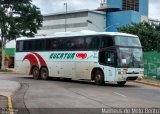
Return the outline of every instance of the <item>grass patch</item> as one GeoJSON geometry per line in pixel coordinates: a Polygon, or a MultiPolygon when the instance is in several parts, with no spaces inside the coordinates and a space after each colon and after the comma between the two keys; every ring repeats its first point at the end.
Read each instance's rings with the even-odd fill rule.
{"type": "Polygon", "coordinates": [[[149,76],[145,76],[144,79],[149,81],[160,82],[160,77],[156,78],[156,77],[149,76]]]}
{"type": "Polygon", "coordinates": [[[0,72],[7,72],[5,73],[10,72],[14,72],[11,70],[5,69],[1,70],[0,68],[0,72]]]}

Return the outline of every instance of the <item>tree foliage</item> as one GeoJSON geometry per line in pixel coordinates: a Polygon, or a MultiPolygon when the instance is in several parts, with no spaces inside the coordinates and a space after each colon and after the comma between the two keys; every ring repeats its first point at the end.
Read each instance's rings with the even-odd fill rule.
{"type": "Polygon", "coordinates": [[[36,6],[31,3],[33,1],[31,0],[0,0],[0,24],[1,34],[2,52],[2,69],[4,62],[4,57],[5,53],[4,49],[7,41],[9,41],[15,39],[20,36],[34,36],[35,33],[37,33],[37,29],[39,29],[42,25],[43,18],[41,14],[40,9],[36,7],[36,6]]]}
{"type": "Polygon", "coordinates": [[[133,34],[139,36],[144,51],[151,51],[155,50],[156,51],[160,51],[160,25],[159,25],[152,23],[143,22],[138,24],[134,23],[133,23],[130,25],[123,26],[119,28],[118,29],[119,32],[123,32],[133,34]]]}

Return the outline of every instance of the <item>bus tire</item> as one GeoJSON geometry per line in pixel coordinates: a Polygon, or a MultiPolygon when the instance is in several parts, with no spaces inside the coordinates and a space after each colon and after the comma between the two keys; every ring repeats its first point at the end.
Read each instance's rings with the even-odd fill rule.
{"type": "Polygon", "coordinates": [[[48,69],[45,67],[43,67],[40,71],[40,75],[42,80],[48,80],[49,76],[48,69]]]}
{"type": "Polygon", "coordinates": [[[102,71],[98,70],[95,72],[95,75],[94,80],[96,85],[104,85],[105,83],[104,79],[104,75],[102,71]]]}
{"type": "Polygon", "coordinates": [[[122,82],[118,82],[116,83],[120,86],[124,86],[126,83],[126,81],[120,81],[122,82]]]}
{"type": "Polygon", "coordinates": [[[39,68],[38,67],[34,67],[32,70],[32,74],[34,79],[37,80],[40,78],[39,73],[39,68]]]}

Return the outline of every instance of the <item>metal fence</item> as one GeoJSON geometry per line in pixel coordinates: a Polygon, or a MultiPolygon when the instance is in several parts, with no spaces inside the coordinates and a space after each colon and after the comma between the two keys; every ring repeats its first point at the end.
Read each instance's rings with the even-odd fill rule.
{"type": "Polygon", "coordinates": [[[144,74],[147,76],[156,76],[156,78],[160,79],[160,52],[154,51],[152,52],[145,52],[144,55],[144,67],[145,71],[144,69],[144,74]]]}

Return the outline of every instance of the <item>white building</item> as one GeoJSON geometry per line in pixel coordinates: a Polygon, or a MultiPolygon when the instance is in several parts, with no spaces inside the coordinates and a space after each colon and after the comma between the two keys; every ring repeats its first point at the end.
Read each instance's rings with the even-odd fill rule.
{"type": "Polygon", "coordinates": [[[151,23],[158,25],[160,24],[160,20],[156,19],[149,19],[148,22],[151,23]]]}
{"type": "Polygon", "coordinates": [[[75,11],[64,13],[66,12],[53,14],[45,15],[44,16],[43,27],[40,28],[42,29],[38,31],[38,34],[43,34],[50,35],[56,32],[74,31],[88,30],[99,31],[107,31],[105,30],[106,26],[106,14],[103,12],[97,11],[85,10],[81,10],[79,11],[75,11]]]}

